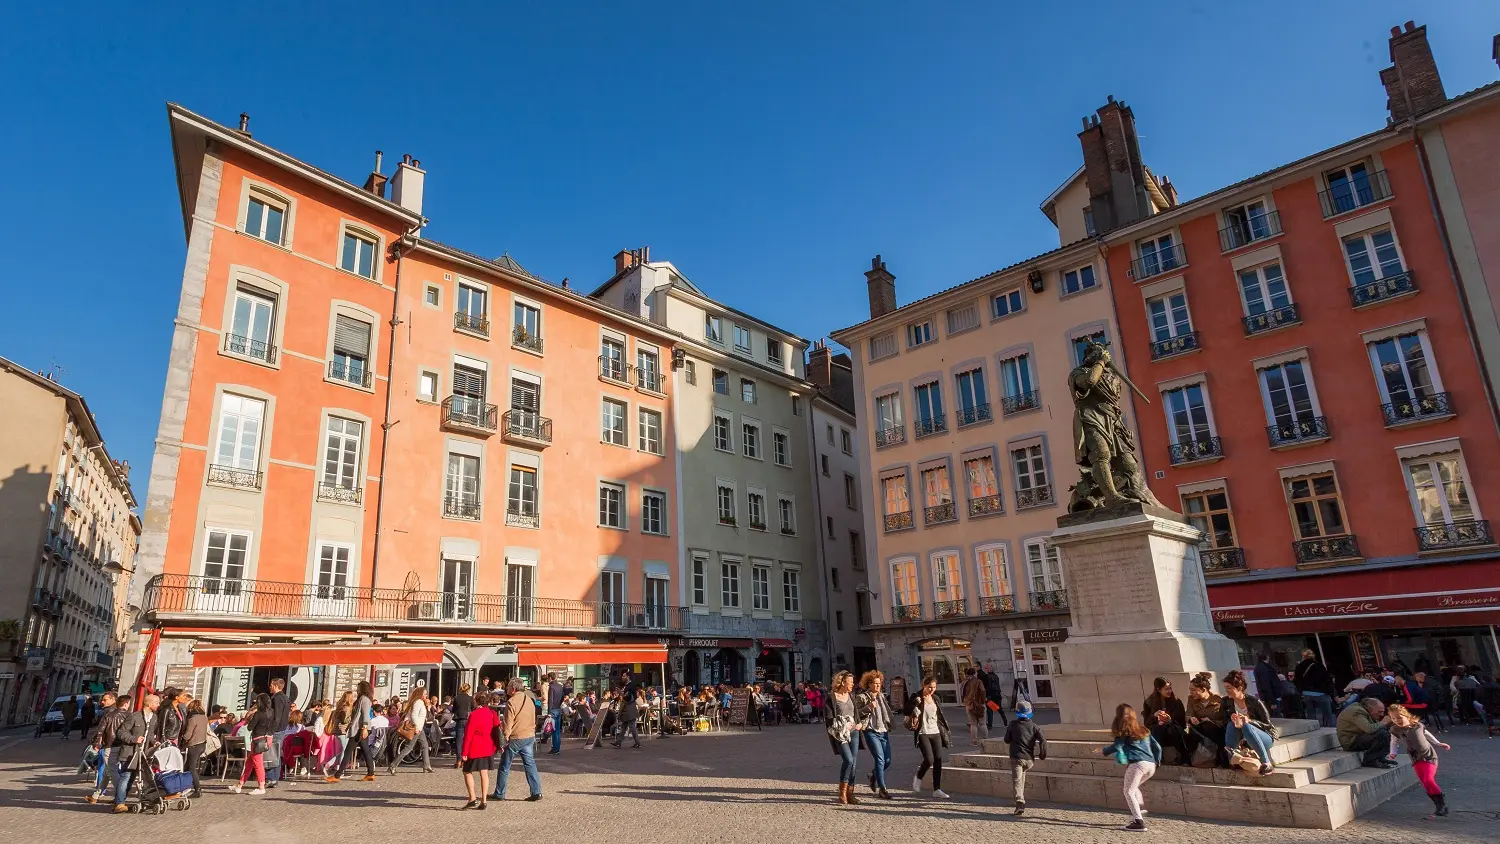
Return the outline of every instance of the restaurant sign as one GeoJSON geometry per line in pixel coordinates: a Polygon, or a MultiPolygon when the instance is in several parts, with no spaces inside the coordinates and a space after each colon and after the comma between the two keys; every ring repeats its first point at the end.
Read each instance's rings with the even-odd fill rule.
{"type": "Polygon", "coordinates": [[[749,648],[752,644],[752,640],[745,638],[688,638],[684,637],[674,639],[666,638],[658,640],[662,644],[670,647],[679,648],[706,649],[733,648],[749,648]]]}
{"type": "Polygon", "coordinates": [[[1295,602],[1290,603],[1233,607],[1213,610],[1214,622],[1263,622],[1318,619],[1397,613],[1404,614],[1427,611],[1461,612],[1466,611],[1500,610],[1500,588],[1456,593],[1430,593],[1417,595],[1385,596],[1347,600],[1295,602]]]}

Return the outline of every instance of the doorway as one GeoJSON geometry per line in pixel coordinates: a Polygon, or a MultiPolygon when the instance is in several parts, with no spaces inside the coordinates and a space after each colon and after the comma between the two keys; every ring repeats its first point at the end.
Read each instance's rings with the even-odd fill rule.
{"type": "Polygon", "coordinates": [[[471,620],[471,607],[473,560],[445,559],[443,563],[441,585],[442,599],[441,606],[443,620],[471,620]]]}
{"type": "Polygon", "coordinates": [[[970,641],[961,639],[943,638],[924,641],[917,644],[920,673],[920,677],[933,676],[937,682],[937,697],[945,703],[958,703],[958,685],[965,672],[974,665],[970,641]]]}
{"type": "Polygon", "coordinates": [[[699,686],[703,681],[701,674],[701,661],[698,651],[689,649],[683,657],[683,684],[689,686],[699,686]]]}

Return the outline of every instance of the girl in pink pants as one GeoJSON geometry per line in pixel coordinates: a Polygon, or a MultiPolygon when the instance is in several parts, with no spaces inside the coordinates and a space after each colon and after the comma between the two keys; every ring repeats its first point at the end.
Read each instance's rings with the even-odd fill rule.
{"type": "Polygon", "coordinates": [[[1433,802],[1435,809],[1432,818],[1448,815],[1444,794],[1436,782],[1438,759],[1435,748],[1451,749],[1450,745],[1441,742],[1428,732],[1420,720],[1402,705],[1394,704],[1387,709],[1391,725],[1391,741],[1389,758],[1394,761],[1399,743],[1403,743],[1412,761],[1414,771],[1424,790],[1433,802]]]}

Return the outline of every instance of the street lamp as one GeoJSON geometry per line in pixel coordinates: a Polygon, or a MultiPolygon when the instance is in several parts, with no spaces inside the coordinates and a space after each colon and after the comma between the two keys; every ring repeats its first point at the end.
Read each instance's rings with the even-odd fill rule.
{"type": "Polygon", "coordinates": [[[133,574],[136,569],[124,567],[118,560],[112,560],[105,563],[102,567],[103,571],[113,574],[133,574]]]}

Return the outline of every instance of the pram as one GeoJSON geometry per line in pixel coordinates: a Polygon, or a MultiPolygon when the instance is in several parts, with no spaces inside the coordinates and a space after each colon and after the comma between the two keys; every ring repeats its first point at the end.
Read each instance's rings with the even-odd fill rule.
{"type": "Polygon", "coordinates": [[[136,801],[130,806],[133,812],[143,814],[164,814],[168,808],[185,811],[191,808],[191,799],[185,795],[192,791],[192,775],[182,770],[183,760],[181,752],[174,745],[162,744],[154,747],[149,751],[138,751],[133,758],[132,789],[135,793],[136,801]]]}

